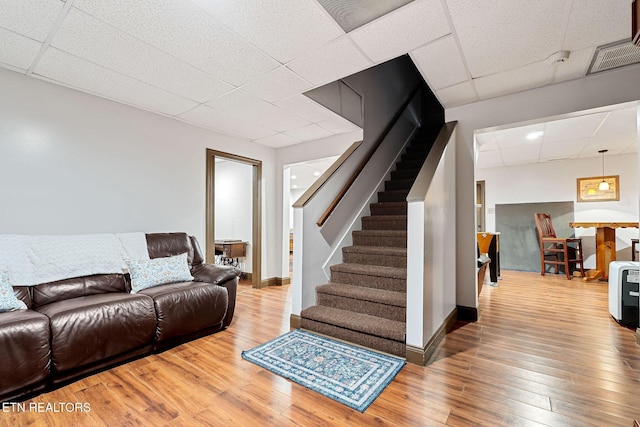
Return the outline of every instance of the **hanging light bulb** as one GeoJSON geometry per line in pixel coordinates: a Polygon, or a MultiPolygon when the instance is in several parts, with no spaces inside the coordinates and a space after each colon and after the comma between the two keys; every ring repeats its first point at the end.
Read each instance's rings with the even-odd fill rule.
{"type": "Polygon", "coordinates": [[[605,181],[604,176],[604,155],[608,150],[604,149],[606,150],[599,150],[598,152],[602,154],[602,180],[599,185],[598,188],[600,191],[604,191],[609,190],[609,184],[605,181]]]}

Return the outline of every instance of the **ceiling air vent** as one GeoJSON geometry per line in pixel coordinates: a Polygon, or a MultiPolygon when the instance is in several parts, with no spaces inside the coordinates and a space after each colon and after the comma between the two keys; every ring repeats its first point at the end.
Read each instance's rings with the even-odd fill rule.
{"type": "Polygon", "coordinates": [[[633,64],[640,63],[640,47],[633,44],[632,40],[626,39],[627,40],[612,43],[607,45],[599,46],[596,50],[587,74],[588,75],[633,64]]]}

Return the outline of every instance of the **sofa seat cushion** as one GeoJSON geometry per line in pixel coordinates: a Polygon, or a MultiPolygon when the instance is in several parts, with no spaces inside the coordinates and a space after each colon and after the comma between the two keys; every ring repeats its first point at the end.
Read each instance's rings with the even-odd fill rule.
{"type": "Polygon", "coordinates": [[[151,297],[154,302],[158,322],[156,333],[156,342],[192,333],[221,324],[226,314],[228,303],[228,294],[226,288],[214,284],[195,282],[182,282],[162,285],[140,291],[138,295],[145,295],[151,297]]]}
{"type": "Polygon", "coordinates": [[[37,310],[49,317],[51,328],[51,342],[53,369],[58,372],[73,369],[125,353],[152,342],[156,327],[156,319],[152,299],[146,296],[138,295],[109,293],[91,295],[60,301],[39,307],[37,310]]]}
{"type": "Polygon", "coordinates": [[[25,390],[29,391],[29,387],[36,384],[43,384],[50,371],[50,338],[49,321],[47,317],[31,310],[0,313],[0,402],[11,398],[14,391],[25,390]]]}

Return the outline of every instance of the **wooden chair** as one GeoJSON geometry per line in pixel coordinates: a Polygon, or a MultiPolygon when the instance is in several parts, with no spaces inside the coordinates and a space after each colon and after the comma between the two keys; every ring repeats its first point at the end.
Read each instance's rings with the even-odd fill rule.
{"type": "Polygon", "coordinates": [[[559,266],[563,265],[568,281],[572,278],[569,266],[574,265],[578,267],[582,277],[584,277],[582,242],[580,238],[561,238],[557,237],[550,215],[545,213],[535,213],[535,221],[539,239],[541,266],[541,275],[545,276],[545,264],[549,264],[555,266],[555,273],[559,274],[559,266]]]}
{"type": "Polygon", "coordinates": [[[631,245],[632,257],[632,261],[637,261],[638,259],[637,255],[638,253],[637,245],[639,244],[640,240],[638,239],[631,239],[631,245]]]}

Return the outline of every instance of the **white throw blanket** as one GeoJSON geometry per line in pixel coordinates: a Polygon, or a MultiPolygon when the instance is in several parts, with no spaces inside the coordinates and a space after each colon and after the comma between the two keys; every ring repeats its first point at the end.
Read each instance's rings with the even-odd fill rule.
{"type": "Polygon", "coordinates": [[[121,234],[47,235],[0,235],[0,270],[8,271],[12,286],[29,286],[86,275],[101,274],[122,273],[126,259],[149,259],[146,242],[145,233],[125,233],[121,234]]]}

